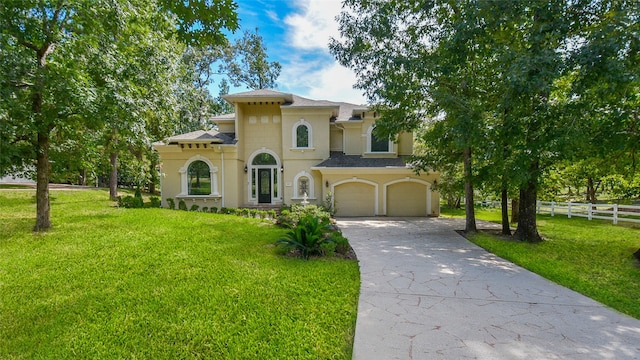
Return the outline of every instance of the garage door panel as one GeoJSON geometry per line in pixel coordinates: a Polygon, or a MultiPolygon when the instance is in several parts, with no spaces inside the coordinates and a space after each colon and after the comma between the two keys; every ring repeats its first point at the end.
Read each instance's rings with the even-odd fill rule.
{"type": "Polygon", "coordinates": [[[387,191],[387,216],[427,216],[427,186],[423,184],[414,182],[401,182],[388,186],[387,191]]]}
{"type": "Polygon", "coordinates": [[[375,216],[375,187],[368,184],[355,182],[353,183],[347,183],[336,186],[334,193],[334,197],[336,212],[337,216],[375,216]]]}

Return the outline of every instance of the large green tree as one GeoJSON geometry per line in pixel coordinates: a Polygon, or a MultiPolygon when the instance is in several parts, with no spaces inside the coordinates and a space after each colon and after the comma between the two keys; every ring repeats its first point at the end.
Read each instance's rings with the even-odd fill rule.
{"type": "Polygon", "coordinates": [[[263,41],[256,28],[254,32],[249,31],[245,31],[242,37],[237,40],[233,45],[227,48],[225,52],[226,56],[225,63],[221,69],[229,76],[231,83],[235,86],[245,86],[251,89],[256,89],[275,88],[277,79],[281,70],[281,66],[279,62],[269,62],[263,41]]]}
{"type": "Polygon", "coordinates": [[[279,62],[268,60],[267,50],[257,28],[254,32],[244,31],[243,36],[232,42],[226,41],[220,44],[205,47],[191,46],[186,49],[183,55],[184,68],[183,77],[178,90],[183,101],[179,119],[175,132],[182,133],[202,129],[207,129],[213,126],[208,119],[213,115],[226,114],[234,111],[232,107],[221,97],[229,92],[229,84],[236,86],[243,86],[253,89],[274,88],[282,67],[279,62]],[[217,97],[211,97],[211,86],[219,79],[217,97]]]}
{"type": "MultiPolygon", "coordinates": [[[[331,41],[331,50],[342,64],[354,70],[358,76],[356,87],[363,89],[383,115],[378,128],[388,134],[415,130],[425,118],[430,118],[422,139],[433,149],[418,161],[442,170],[444,161],[463,161],[467,183],[467,203],[472,201],[473,184],[501,190],[506,221],[506,195],[515,187],[519,198],[518,226],[514,236],[521,240],[534,242],[542,240],[537,230],[535,209],[541,176],[548,167],[577,153],[573,150],[581,148],[575,141],[587,125],[582,117],[606,113],[612,128],[632,134],[637,118],[632,109],[638,97],[637,87],[632,80],[637,78],[638,3],[627,1],[556,0],[552,1],[448,1],[444,0],[384,1],[346,0],[339,20],[342,39],[331,41]],[[589,103],[589,115],[577,102],[588,94],[600,91],[611,95],[589,103]],[[624,123],[612,116],[611,112],[623,115],[624,123]],[[588,81],[595,74],[603,83],[588,81]],[[623,69],[616,78],[614,69],[623,69]],[[607,87],[615,88],[617,92],[606,91],[607,87]]],[[[467,208],[467,230],[473,230],[472,209],[467,208]]],[[[634,153],[637,142],[626,142],[628,153],[634,153]]],[[[505,233],[509,224],[504,220],[505,233]]]]}
{"type": "Polygon", "coordinates": [[[357,87],[364,89],[370,100],[382,114],[376,128],[388,136],[404,131],[416,131],[427,117],[431,118],[422,135],[422,141],[429,144],[430,153],[415,159],[422,170],[429,168],[444,170],[453,162],[462,162],[465,182],[466,231],[476,231],[474,211],[474,184],[478,171],[474,167],[474,151],[486,139],[484,123],[488,78],[491,74],[491,49],[486,41],[478,41],[484,32],[484,24],[477,21],[484,9],[461,2],[437,1],[394,1],[376,2],[344,1],[347,8],[339,18],[342,41],[333,40],[329,46],[340,62],[354,70],[358,76],[357,87]]]}
{"type": "Polygon", "coordinates": [[[584,43],[572,58],[570,91],[566,101],[572,110],[569,114],[573,121],[581,121],[584,125],[579,137],[579,142],[573,146],[572,160],[582,164],[573,167],[586,183],[588,201],[595,202],[597,186],[604,178],[613,176],[620,177],[620,182],[633,181],[638,172],[637,159],[640,148],[640,118],[638,111],[640,104],[640,5],[638,1],[614,0],[594,3],[590,15],[579,34],[584,43]]]}
{"type": "MultiPolygon", "coordinates": [[[[37,201],[36,231],[45,230],[51,227],[49,194],[51,137],[53,132],[72,127],[75,122],[82,124],[86,121],[108,122],[110,119],[90,119],[84,115],[91,112],[100,84],[90,72],[93,64],[89,60],[92,54],[113,48],[123,28],[131,29],[130,34],[152,28],[153,24],[129,22],[126,15],[155,6],[156,16],[174,24],[166,37],[175,36],[182,41],[199,44],[214,43],[224,38],[223,29],[237,29],[236,4],[228,0],[198,0],[187,3],[173,1],[77,0],[67,1],[45,0],[6,0],[0,3],[0,64],[3,75],[0,85],[2,110],[0,114],[8,121],[1,127],[3,139],[11,139],[11,146],[3,141],[0,172],[5,173],[18,167],[31,165],[30,159],[36,159],[37,201]]],[[[116,50],[113,56],[120,57],[120,53],[116,50]]],[[[140,68],[139,72],[153,70],[140,68]]]]}

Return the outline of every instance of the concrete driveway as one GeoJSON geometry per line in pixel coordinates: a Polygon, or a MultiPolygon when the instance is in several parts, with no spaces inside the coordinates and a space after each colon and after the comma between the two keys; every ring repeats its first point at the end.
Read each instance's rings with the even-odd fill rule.
{"type": "Polygon", "coordinates": [[[356,252],[360,263],[361,283],[353,358],[358,360],[389,359],[640,359],[640,321],[614,311],[586,297],[558,285],[493,255],[474,245],[454,231],[464,227],[462,220],[427,218],[340,218],[338,224],[356,252]]]}

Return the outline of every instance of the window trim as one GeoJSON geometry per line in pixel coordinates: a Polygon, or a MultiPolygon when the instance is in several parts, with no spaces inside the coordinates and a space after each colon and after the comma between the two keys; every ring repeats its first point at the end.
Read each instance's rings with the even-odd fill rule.
{"type": "Polygon", "coordinates": [[[207,158],[199,154],[197,154],[186,161],[183,167],[180,168],[179,171],[181,179],[181,192],[175,197],[188,198],[201,198],[220,197],[218,189],[218,183],[217,179],[218,167],[214,166],[212,162],[207,158]],[[209,167],[211,187],[211,191],[210,194],[198,195],[193,195],[189,194],[188,189],[188,172],[190,165],[197,161],[201,161],[205,163],[209,167]]]}
{"type": "Polygon", "coordinates": [[[309,123],[303,118],[299,119],[292,127],[292,145],[291,150],[314,150],[313,141],[313,129],[310,123],[309,123]],[[307,129],[308,142],[308,146],[304,147],[298,146],[297,137],[297,129],[301,126],[305,126],[307,129]]]}
{"type": "Polygon", "coordinates": [[[386,151],[374,151],[372,150],[373,138],[373,130],[375,129],[375,125],[370,125],[367,131],[367,144],[366,153],[371,154],[393,154],[395,153],[394,148],[394,144],[390,137],[388,143],[388,150],[386,151]]]}

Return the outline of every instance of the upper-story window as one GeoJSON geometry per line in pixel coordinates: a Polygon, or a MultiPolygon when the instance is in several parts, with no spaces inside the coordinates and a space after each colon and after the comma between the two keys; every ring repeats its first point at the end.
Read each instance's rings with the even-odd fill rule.
{"type": "Polygon", "coordinates": [[[292,134],[292,142],[294,148],[312,148],[312,128],[310,124],[303,119],[301,119],[293,125],[292,134]]]}
{"type": "Polygon", "coordinates": [[[368,131],[368,152],[391,152],[392,147],[391,142],[389,138],[380,138],[375,135],[375,127],[371,126],[368,131]]]}
{"type": "Polygon", "coordinates": [[[188,195],[207,195],[211,194],[211,181],[210,168],[204,161],[198,160],[191,163],[188,168],[188,195]]]}
{"type": "Polygon", "coordinates": [[[309,130],[307,126],[303,125],[299,125],[296,129],[296,147],[309,147],[309,130]]]}

